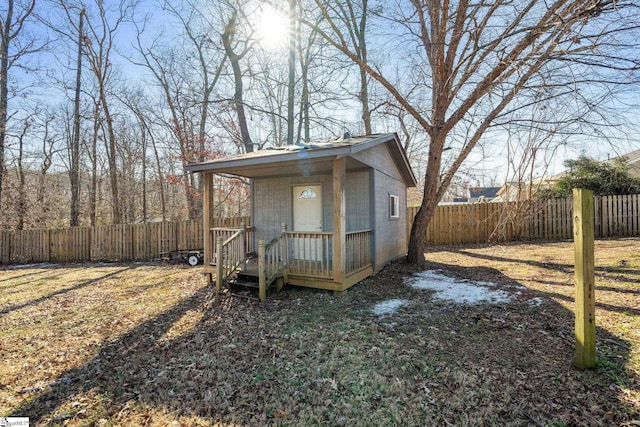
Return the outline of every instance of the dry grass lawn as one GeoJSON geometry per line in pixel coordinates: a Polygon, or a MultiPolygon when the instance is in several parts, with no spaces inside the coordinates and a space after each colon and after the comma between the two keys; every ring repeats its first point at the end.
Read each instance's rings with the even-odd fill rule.
{"type": "Polygon", "coordinates": [[[33,425],[109,426],[114,425],[346,425],[511,425],[518,426],[611,425],[640,426],[640,238],[596,242],[598,365],[592,372],[573,369],[573,251],[571,242],[430,248],[426,268],[440,270],[445,274],[463,279],[488,281],[514,297],[509,303],[464,305],[439,300],[429,291],[413,289],[402,282],[417,269],[398,262],[341,295],[289,287],[263,305],[236,298],[215,297],[198,270],[177,265],[143,264],[43,265],[0,269],[0,416],[29,416],[33,425]],[[395,311],[381,316],[372,310],[376,304],[393,299],[409,301],[395,311]]]}

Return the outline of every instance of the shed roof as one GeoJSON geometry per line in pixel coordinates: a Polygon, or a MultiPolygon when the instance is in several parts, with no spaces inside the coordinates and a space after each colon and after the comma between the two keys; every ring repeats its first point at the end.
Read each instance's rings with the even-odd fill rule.
{"type": "Polygon", "coordinates": [[[185,169],[190,172],[202,172],[227,173],[251,178],[292,175],[301,175],[308,176],[321,173],[330,173],[332,169],[332,160],[336,158],[347,157],[346,170],[355,170],[369,167],[360,161],[350,156],[379,145],[386,144],[399,170],[408,186],[416,186],[417,182],[405,153],[396,133],[350,137],[343,137],[336,139],[285,146],[267,149],[244,154],[187,165],[185,169]]]}

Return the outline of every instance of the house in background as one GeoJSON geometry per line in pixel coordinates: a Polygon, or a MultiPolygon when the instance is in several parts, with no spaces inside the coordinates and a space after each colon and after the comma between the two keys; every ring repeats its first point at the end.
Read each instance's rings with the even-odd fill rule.
{"type": "Polygon", "coordinates": [[[531,199],[540,189],[552,187],[563,174],[553,176],[544,178],[538,178],[533,181],[521,182],[514,181],[505,183],[498,191],[496,201],[505,202],[525,201],[531,199]]]}
{"type": "Polygon", "coordinates": [[[335,140],[269,149],[186,166],[188,171],[202,173],[204,178],[204,267],[211,281],[215,273],[217,291],[222,285],[256,287],[261,300],[265,300],[268,289],[289,284],[338,291],[342,291],[379,270],[387,263],[406,254],[407,188],[416,186],[416,180],[396,133],[355,137],[348,136],[335,140]],[[251,182],[251,226],[237,229],[212,228],[212,178],[215,173],[249,178],[251,182]]]}
{"type": "Polygon", "coordinates": [[[621,155],[607,160],[604,162],[612,164],[616,160],[621,158],[625,159],[628,166],[629,174],[636,178],[640,178],[640,150],[636,150],[623,155],[621,155]]]}
{"type": "Polygon", "coordinates": [[[467,189],[467,197],[457,197],[453,199],[453,203],[475,203],[483,201],[488,202],[493,201],[497,196],[498,191],[501,187],[471,187],[467,189]]]}
{"type": "MultiPolygon", "coordinates": [[[[498,197],[496,201],[508,202],[528,200],[532,198],[541,190],[554,187],[562,177],[566,175],[568,171],[563,171],[557,174],[536,178],[531,181],[513,181],[505,183],[497,192],[498,197]]],[[[613,164],[616,160],[624,158],[628,166],[629,174],[634,177],[640,178],[640,150],[636,150],[626,154],[604,160],[602,163],[613,164]]]]}

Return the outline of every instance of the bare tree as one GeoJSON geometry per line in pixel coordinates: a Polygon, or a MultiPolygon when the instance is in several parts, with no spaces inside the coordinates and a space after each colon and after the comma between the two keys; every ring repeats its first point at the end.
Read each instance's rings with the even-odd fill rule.
{"type": "MultiPolygon", "coordinates": [[[[345,30],[348,42],[359,61],[366,64],[368,63],[366,34],[367,28],[367,20],[369,12],[369,4],[368,0],[362,0],[359,2],[347,1],[329,2],[326,7],[335,15],[341,17],[345,30]]],[[[371,116],[371,112],[369,103],[368,76],[365,68],[359,67],[359,81],[360,85],[358,95],[357,95],[362,107],[362,117],[365,133],[372,134],[371,116]]]]}
{"type": "Polygon", "coordinates": [[[121,216],[118,175],[117,146],[118,142],[114,128],[114,113],[112,109],[112,98],[110,93],[114,77],[114,69],[112,62],[115,47],[116,37],[121,26],[131,20],[135,6],[135,0],[121,0],[113,3],[109,3],[98,0],[90,3],[85,3],[74,0],[53,0],[64,17],[62,22],[48,22],[49,27],[58,34],[65,38],[73,45],[77,45],[78,38],[82,38],[82,58],[86,59],[88,66],[95,81],[100,110],[107,136],[105,143],[110,185],[112,222],[117,224],[121,222],[121,216]],[[80,21],[76,20],[75,10],[85,10],[80,21]],[[78,28],[82,22],[84,29],[78,28]]]}
{"type": "Polygon", "coordinates": [[[295,137],[295,108],[296,64],[296,55],[298,40],[297,34],[300,32],[297,29],[299,25],[299,21],[297,18],[297,0],[288,0],[289,8],[288,12],[289,22],[288,45],[288,71],[287,94],[287,145],[293,145],[295,137]]]}
{"type": "Polygon", "coordinates": [[[25,149],[25,138],[31,126],[32,117],[26,117],[22,122],[22,128],[20,132],[16,137],[18,141],[18,152],[16,160],[17,164],[18,180],[18,192],[17,215],[17,230],[23,230],[24,228],[27,211],[26,178],[24,165],[23,165],[25,149]]]}
{"type": "Polygon", "coordinates": [[[73,117],[74,123],[71,143],[69,152],[70,158],[70,167],[69,171],[71,190],[70,213],[70,226],[74,227],[79,225],[79,201],[80,193],[79,170],[80,144],[80,104],[82,69],[82,49],[84,33],[83,32],[83,21],[85,10],[81,9],[79,15],[78,21],[77,64],[75,89],[74,104],[74,113],[73,117]]]}
{"type": "Polygon", "coordinates": [[[36,219],[37,223],[42,224],[46,223],[47,213],[50,208],[45,200],[46,190],[46,180],[47,174],[53,163],[54,157],[61,149],[56,146],[61,138],[53,130],[53,123],[57,116],[50,110],[44,109],[36,115],[40,122],[39,125],[41,129],[41,149],[39,155],[41,162],[38,182],[37,199],[36,207],[39,213],[36,219]]]}
{"type": "Polygon", "coordinates": [[[235,90],[233,100],[242,139],[242,145],[246,153],[254,151],[254,145],[250,133],[247,122],[244,99],[243,98],[243,75],[240,62],[251,50],[252,44],[249,38],[240,41],[238,27],[241,13],[237,8],[233,8],[231,14],[228,19],[221,37],[227,57],[231,65],[233,73],[235,90]]]}
{"type": "MultiPolygon", "coordinates": [[[[438,203],[455,174],[488,130],[503,114],[536,100],[531,95],[540,88],[540,76],[550,64],[561,62],[567,66],[574,65],[597,67],[613,64],[616,69],[630,71],[638,68],[638,64],[621,55],[620,38],[615,50],[610,48],[618,34],[638,28],[638,7],[631,1],[602,0],[587,2],[580,0],[560,0],[543,3],[533,0],[516,3],[508,1],[474,2],[463,0],[448,2],[412,0],[396,2],[396,9],[386,11],[383,17],[393,28],[393,37],[410,49],[407,56],[413,56],[413,85],[395,83],[385,77],[385,68],[362,60],[340,24],[346,17],[337,18],[323,1],[316,0],[316,5],[328,24],[319,30],[325,39],[348,57],[389,92],[430,137],[422,204],[414,221],[409,243],[408,261],[416,263],[424,260],[424,233],[438,203]],[[457,153],[447,170],[442,169],[443,151],[455,147],[457,153]],[[429,108],[424,103],[426,90],[429,94],[429,108]],[[457,133],[465,137],[456,140],[457,133]]],[[[591,80],[580,73],[574,76],[573,85],[591,80]]],[[[556,79],[553,84],[560,88],[565,82],[556,79]]]]}
{"type": "MultiPolygon", "coordinates": [[[[143,42],[144,27],[138,26],[137,44],[136,49],[140,56],[132,62],[149,70],[154,79],[156,86],[160,89],[169,119],[165,121],[174,137],[183,169],[189,163],[201,161],[208,159],[212,107],[214,93],[219,83],[227,57],[222,48],[211,35],[215,30],[203,11],[198,9],[197,5],[186,2],[179,7],[167,3],[164,8],[180,23],[183,37],[190,42],[178,47],[167,44],[163,34],[158,35],[150,42],[143,42]]],[[[200,177],[183,171],[180,180],[183,184],[190,218],[198,218],[202,211],[202,199],[203,183],[200,177]]],[[[139,120],[141,111],[138,107],[136,114],[139,120]]],[[[133,108],[131,102],[127,102],[128,108],[133,108]]]]}
{"type": "Polygon", "coordinates": [[[7,135],[9,86],[9,73],[11,68],[17,65],[19,60],[26,55],[34,53],[41,49],[34,37],[27,40],[21,40],[20,36],[24,29],[28,19],[32,15],[35,5],[35,0],[24,3],[18,2],[18,11],[14,0],[7,0],[4,6],[0,6],[0,122],[0,209],[2,205],[3,178],[5,174],[5,143],[7,135]]]}

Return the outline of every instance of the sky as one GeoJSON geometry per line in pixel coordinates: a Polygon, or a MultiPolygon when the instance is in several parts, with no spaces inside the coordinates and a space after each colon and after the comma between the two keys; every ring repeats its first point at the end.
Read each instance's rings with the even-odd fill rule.
{"type": "MultiPolygon", "coordinates": [[[[573,159],[580,155],[585,155],[602,160],[629,152],[640,148],[640,117],[637,110],[618,113],[621,120],[627,123],[626,127],[604,130],[601,138],[575,136],[565,145],[560,145],[549,159],[547,174],[557,174],[564,169],[563,164],[566,159],[573,159]]],[[[487,184],[491,181],[504,181],[507,167],[505,164],[506,148],[501,142],[507,139],[507,134],[497,131],[489,134],[495,141],[485,141],[486,150],[478,150],[471,154],[464,168],[478,177],[478,184],[487,184]]],[[[151,81],[148,72],[132,64],[130,59],[135,56],[132,49],[135,38],[135,28],[130,22],[119,28],[117,47],[112,57],[113,67],[121,71],[122,84],[133,86],[151,81]]],[[[147,40],[151,39],[163,29],[170,35],[175,31],[175,22],[165,10],[157,7],[157,2],[150,0],[142,0],[138,6],[138,17],[147,16],[147,40]]],[[[68,65],[72,68],[74,52],[69,50],[63,55],[57,49],[39,57],[39,61],[32,60],[27,65],[46,69],[48,74],[60,76],[61,70],[68,65]]],[[[285,33],[281,31],[285,24],[267,9],[262,10],[262,15],[267,20],[256,23],[258,30],[264,40],[264,45],[279,46],[285,33]]],[[[72,95],[71,90],[63,90],[60,85],[43,86],[35,82],[25,93],[30,94],[23,96],[29,101],[39,97],[52,105],[61,104],[65,96],[68,100],[72,95]]],[[[611,100],[611,104],[627,102],[637,104],[640,88],[630,87],[628,91],[611,100]]],[[[354,109],[335,110],[336,118],[346,121],[354,121],[360,115],[353,100],[354,109]]],[[[39,12],[44,16],[52,16],[61,11],[41,2],[39,12]]],[[[26,73],[25,69],[15,69],[22,82],[36,81],[33,73],[26,73]]],[[[403,51],[388,52],[390,57],[402,58],[403,51]]],[[[399,131],[397,128],[385,127],[376,130],[387,132],[399,131]]],[[[63,73],[68,81],[72,74],[72,70],[68,70],[63,73]]],[[[209,2],[203,2],[203,7],[213,7],[209,2]]],[[[44,30],[35,26],[33,31],[38,32],[44,30]]],[[[543,174],[542,169],[535,174],[543,174]]]]}

